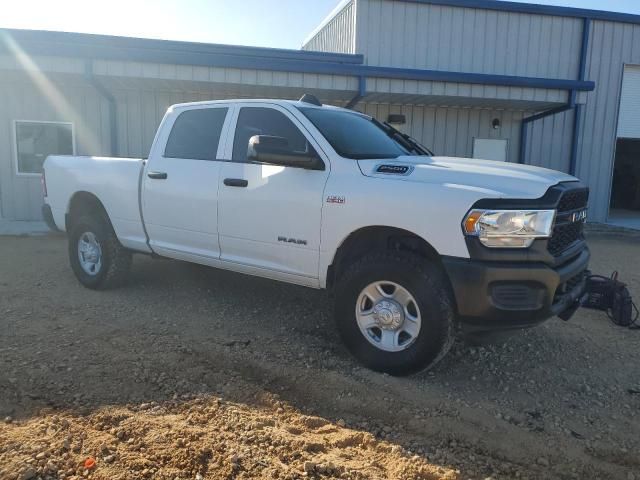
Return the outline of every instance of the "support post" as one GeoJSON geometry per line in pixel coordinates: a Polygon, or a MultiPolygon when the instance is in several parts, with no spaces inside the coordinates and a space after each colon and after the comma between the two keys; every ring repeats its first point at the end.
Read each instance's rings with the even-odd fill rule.
{"type": "MultiPolygon", "coordinates": [[[[579,137],[581,128],[582,118],[582,112],[583,106],[575,103],[576,99],[577,93],[574,89],[572,92],[572,102],[574,106],[574,117],[571,148],[570,157],[569,172],[571,175],[575,175],[577,170],[577,158],[579,137]]],[[[586,73],[586,65],[591,21],[590,18],[583,18],[583,30],[579,71],[579,79],[584,80],[586,73]]]]}

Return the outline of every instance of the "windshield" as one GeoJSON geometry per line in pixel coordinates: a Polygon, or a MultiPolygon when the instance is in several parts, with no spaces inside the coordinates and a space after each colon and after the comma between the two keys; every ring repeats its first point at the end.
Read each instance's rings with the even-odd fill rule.
{"type": "Polygon", "coordinates": [[[338,154],[345,158],[358,159],[382,159],[395,158],[405,155],[415,155],[415,152],[392,137],[391,131],[386,131],[381,124],[366,116],[353,112],[321,108],[303,108],[299,110],[308,118],[327,140],[338,154]]]}

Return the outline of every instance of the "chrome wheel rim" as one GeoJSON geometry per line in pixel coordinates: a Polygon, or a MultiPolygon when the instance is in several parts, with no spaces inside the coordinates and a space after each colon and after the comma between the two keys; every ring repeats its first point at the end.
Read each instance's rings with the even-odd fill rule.
{"type": "Polygon", "coordinates": [[[102,265],[102,252],[101,247],[94,233],[90,232],[86,232],[79,236],[78,245],[78,256],[80,265],[84,272],[91,276],[95,276],[100,272],[102,265]]]}
{"type": "Polygon", "coordinates": [[[377,348],[389,352],[398,352],[409,348],[415,341],[420,333],[421,325],[421,314],[417,302],[407,289],[394,282],[386,281],[377,281],[364,288],[358,298],[356,305],[356,319],[361,332],[368,342],[377,348]]]}

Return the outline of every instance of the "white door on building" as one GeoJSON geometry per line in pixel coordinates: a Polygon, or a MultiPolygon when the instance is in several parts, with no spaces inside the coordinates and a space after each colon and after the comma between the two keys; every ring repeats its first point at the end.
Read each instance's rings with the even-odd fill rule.
{"type": "Polygon", "coordinates": [[[624,69],[620,100],[617,136],[614,164],[611,187],[611,195],[609,220],[614,224],[633,228],[640,226],[640,65],[625,65],[624,69]]]}
{"type": "Polygon", "coordinates": [[[626,65],[624,69],[618,125],[618,138],[640,138],[640,65],[626,65]]]}
{"type": "Polygon", "coordinates": [[[506,162],[507,160],[507,140],[501,139],[494,139],[474,138],[473,149],[473,158],[480,159],[501,161],[506,162]]]}

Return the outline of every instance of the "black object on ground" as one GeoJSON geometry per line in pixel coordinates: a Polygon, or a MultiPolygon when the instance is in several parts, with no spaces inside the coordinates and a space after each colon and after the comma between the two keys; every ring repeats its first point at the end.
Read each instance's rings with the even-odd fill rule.
{"type": "Polygon", "coordinates": [[[640,329],[640,325],[637,322],[640,316],[637,306],[633,302],[631,295],[625,284],[618,280],[618,272],[616,271],[609,278],[601,275],[590,275],[587,279],[587,295],[581,306],[586,308],[604,311],[615,325],[634,329],[640,329]]]}

